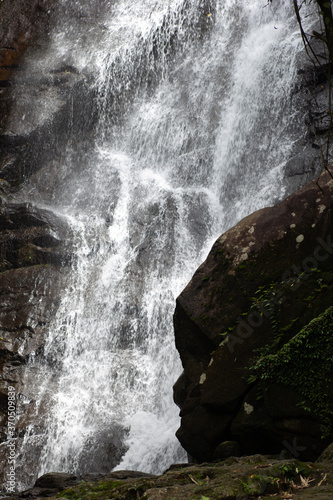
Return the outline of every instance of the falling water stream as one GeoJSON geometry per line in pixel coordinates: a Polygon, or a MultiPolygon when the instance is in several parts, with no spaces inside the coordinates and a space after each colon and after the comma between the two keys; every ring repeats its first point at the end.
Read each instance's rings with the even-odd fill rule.
{"type": "Polygon", "coordinates": [[[101,1],[95,25],[88,25],[93,7],[82,0],[70,1],[71,7],[88,15],[76,25],[66,18],[66,4],[63,0],[64,18],[51,35],[48,49],[33,64],[48,72],[50,63],[74,67],[91,82],[98,118],[93,139],[83,154],[73,137],[66,150],[58,174],[58,182],[47,192],[31,182],[23,191],[25,196],[65,217],[73,232],[74,262],[59,307],[48,334],[42,364],[32,356],[25,383],[37,404],[36,415],[47,397],[50,408],[41,427],[31,425],[24,438],[20,454],[21,488],[31,485],[36,477],[48,471],[89,472],[125,468],[160,473],[172,463],[187,459],[174,434],[179,425],[178,410],[172,400],[172,386],[181,372],[181,365],[174,345],[172,318],[176,298],[207,254],[214,239],[244,216],[285,196],[283,173],[294,142],[302,132],[292,101],[292,88],[296,73],[296,60],[301,48],[297,26],[289,1],[243,0],[204,1],[200,0],[137,0],[101,1]]]}

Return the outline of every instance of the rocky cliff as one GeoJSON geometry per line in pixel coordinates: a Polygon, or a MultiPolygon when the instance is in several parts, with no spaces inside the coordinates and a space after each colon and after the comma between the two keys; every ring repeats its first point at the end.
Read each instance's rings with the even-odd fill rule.
{"type": "Polygon", "coordinates": [[[332,437],[333,373],[332,311],[333,297],[333,227],[331,215],[333,186],[332,174],[324,173],[317,182],[312,182],[274,207],[263,209],[250,215],[220,237],[214,245],[206,261],[202,264],[178,299],[174,319],[176,345],[182,360],[184,372],[175,385],[175,401],[181,408],[181,426],[177,433],[179,440],[192,457],[199,461],[214,460],[232,454],[241,454],[289,451],[296,456],[314,459],[332,437]]]}
{"type": "MultiPolygon", "coordinates": [[[[28,96],[38,92],[33,84],[20,79],[20,72],[23,73],[23,55],[40,40],[46,37],[52,11],[50,1],[34,0],[24,2],[14,1],[0,3],[0,203],[0,374],[0,464],[4,465],[8,457],[6,446],[8,409],[8,387],[14,387],[18,394],[24,395],[24,368],[29,355],[33,353],[37,358],[42,353],[45,340],[45,330],[55,312],[61,296],[61,291],[65,284],[65,269],[71,259],[67,243],[70,238],[70,233],[65,221],[49,211],[20,201],[17,192],[29,173],[42,167],[46,156],[35,155],[42,127],[40,123],[33,124],[32,110],[35,104],[28,96]],[[13,79],[16,74],[15,85],[13,79]]],[[[31,401],[27,401],[27,412],[18,429],[19,440],[23,438],[26,426],[32,423],[29,409],[31,401]]],[[[0,467],[0,477],[5,467],[0,467]]]]}

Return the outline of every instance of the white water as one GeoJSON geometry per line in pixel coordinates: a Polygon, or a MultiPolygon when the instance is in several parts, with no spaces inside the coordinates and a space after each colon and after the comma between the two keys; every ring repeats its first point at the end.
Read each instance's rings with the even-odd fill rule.
{"type": "Polygon", "coordinates": [[[274,11],[264,0],[222,0],[206,16],[214,20],[210,31],[201,39],[196,34],[200,1],[191,0],[181,14],[182,0],[168,1],[126,0],[104,9],[100,15],[103,28],[93,27],[81,38],[68,25],[53,35],[53,43],[48,54],[93,76],[99,103],[98,134],[80,171],[76,163],[75,145],[69,151],[59,176],[69,179],[45,201],[35,185],[30,194],[66,217],[75,234],[76,262],[71,272],[70,281],[50,330],[45,351],[46,365],[36,366],[32,360],[26,383],[35,384],[37,406],[48,395],[52,403],[46,422],[46,435],[32,427],[25,437],[22,449],[22,471],[26,455],[36,454],[39,463],[28,478],[26,470],[21,479],[21,488],[34,478],[50,470],[78,472],[107,471],[113,466],[159,473],[174,462],[187,460],[174,435],[179,425],[178,410],[172,400],[172,386],[182,370],[174,345],[172,319],[176,298],[206,255],[214,239],[245,215],[284,197],[283,168],[291,151],[295,128],[290,93],[295,74],[295,59],[301,48],[298,30],[289,1],[275,1],[274,11]],[[171,57],[170,37],[178,39],[175,54],[171,57]],[[154,35],[163,22],[167,28],[154,35]]]}

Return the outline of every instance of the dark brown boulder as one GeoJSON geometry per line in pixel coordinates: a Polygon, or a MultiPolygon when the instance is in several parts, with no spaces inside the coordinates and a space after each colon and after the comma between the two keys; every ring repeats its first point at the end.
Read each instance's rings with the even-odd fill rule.
{"type": "MultiPolygon", "coordinates": [[[[301,334],[310,340],[315,338],[311,328],[318,328],[318,323],[303,329],[314,319],[326,311],[333,303],[333,224],[331,216],[333,180],[326,172],[319,179],[320,188],[312,182],[276,206],[260,210],[247,217],[220,237],[214,245],[207,259],[199,268],[188,285],[178,298],[174,319],[176,344],[185,370],[175,386],[175,400],[181,408],[182,423],[177,435],[181,443],[195,460],[213,460],[216,448],[224,441],[238,441],[242,453],[280,453],[284,448],[307,459],[317,458],[328,441],[321,438],[323,422],[318,415],[305,384],[264,382],[254,378],[251,370],[263,349],[277,351],[301,334]],[[201,413],[205,414],[204,425],[201,413]]],[[[331,370],[322,389],[333,404],[332,375],[331,370]]],[[[326,332],[333,331],[329,311],[321,320],[326,332]]],[[[292,360],[286,359],[286,369],[291,373],[292,360]]],[[[327,337],[327,354],[332,348],[327,337]]]]}

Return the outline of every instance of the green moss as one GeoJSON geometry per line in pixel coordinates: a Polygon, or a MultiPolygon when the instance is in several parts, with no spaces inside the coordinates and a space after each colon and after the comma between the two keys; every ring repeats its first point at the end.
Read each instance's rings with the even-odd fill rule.
{"type": "Polygon", "coordinates": [[[333,413],[329,408],[327,392],[328,385],[332,383],[333,365],[333,307],[329,307],[323,314],[313,320],[276,352],[272,352],[273,346],[267,346],[265,354],[258,357],[253,367],[259,379],[265,382],[272,381],[290,386],[301,394],[313,404],[314,412],[319,418],[322,424],[323,437],[329,436],[332,432],[332,419],[333,413]]]}
{"type": "Polygon", "coordinates": [[[124,487],[124,482],[120,481],[107,481],[105,482],[91,483],[87,483],[83,482],[74,488],[70,488],[63,491],[57,494],[57,498],[63,498],[73,500],[102,500],[110,498],[116,499],[118,495],[119,491],[117,491],[120,487],[124,487]]]}

